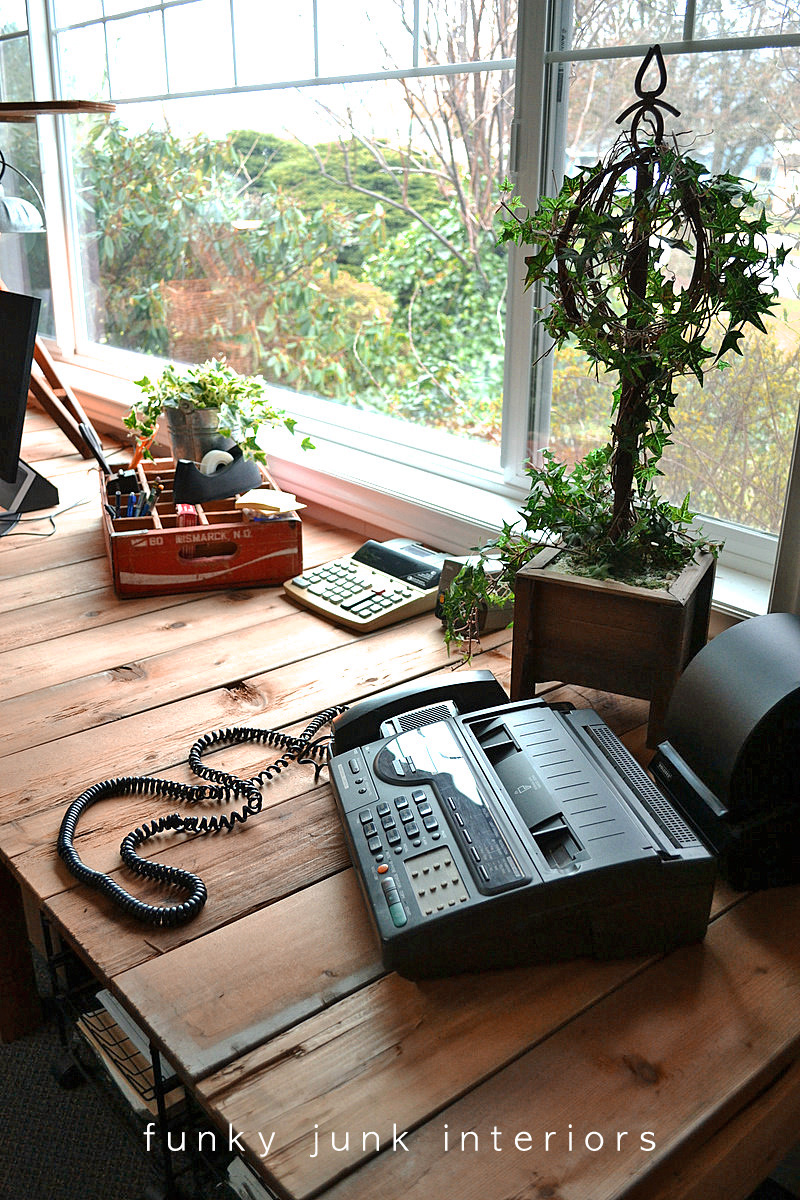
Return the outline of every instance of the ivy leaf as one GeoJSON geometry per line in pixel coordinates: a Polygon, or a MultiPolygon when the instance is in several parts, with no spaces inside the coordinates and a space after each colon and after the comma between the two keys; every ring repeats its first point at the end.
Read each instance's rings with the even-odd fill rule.
{"type": "Polygon", "coordinates": [[[744,339],[744,333],[740,330],[729,329],[726,333],[721,344],[716,356],[717,361],[729,350],[741,355],[742,351],[739,344],[744,339]]]}

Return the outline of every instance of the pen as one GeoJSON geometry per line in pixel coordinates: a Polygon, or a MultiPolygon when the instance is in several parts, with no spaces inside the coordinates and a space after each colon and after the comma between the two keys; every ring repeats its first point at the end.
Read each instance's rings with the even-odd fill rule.
{"type": "Polygon", "coordinates": [[[137,497],[136,492],[131,492],[128,498],[126,516],[131,518],[134,514],[137,497]]]}
{"type": "Polygon", "coordinates": [[[143,514],[147,514],[153,512],[160,497],[164,489],[164,485],[158,477],[154,483],[148,498],[148,501],[143,510],[143,514]]]}
{"type": "Polygon", "coordinates": [[[117,487],[115,493],[115,501],[114,506],[115,510],[114,514],[117,519],[121,516],[121,491],[119,487],[117,487]]]}

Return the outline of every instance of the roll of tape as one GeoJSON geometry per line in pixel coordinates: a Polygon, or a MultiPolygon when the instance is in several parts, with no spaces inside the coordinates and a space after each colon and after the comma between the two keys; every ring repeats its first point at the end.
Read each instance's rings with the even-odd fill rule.
{"type": "Polygon", "coordinates": [[[229,452],[222,450],[210,450],[203,457],[200,464],[200,472],[205,475],[213,475],[221,468],[226,466],[233,461],[233,457],[229,452]]]}

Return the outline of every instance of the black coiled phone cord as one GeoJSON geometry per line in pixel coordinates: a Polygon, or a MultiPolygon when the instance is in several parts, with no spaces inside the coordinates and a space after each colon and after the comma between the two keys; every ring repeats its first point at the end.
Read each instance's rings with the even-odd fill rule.
{"type": "Polygon", "coordinates": [[[137,849],[151,837],[166,832],[185,832],[197,835],[227,832],[261,811],[263,800],[259,789],[292,762],[314,766],[316,782],[325,763],[329,737],[317,737],[319,731],[346,707],[334,706],[317,715],[297,738],[279,731],[246,727],[231,727],[206,733],[191,748],[188,760],[195,775],[213,782],[199,786],[155,777],[131,776],[109,779],[92,785],[70,804],[61,823],[57,844],[58,853],[75,878],[107,896],[127,914],[146,923],[164,927],[181,925],[198,914],[208,899],[204,881],[192,872],[140,857],[137,849]],[[74,845],[75,828],[84,811],[99,800],[130,795],[154,795],[190,804],[212,801],[245,801],[240,809],[218,815],[184,815],[174,812],[143,824],[123,838],[119,853],[131,872],[189,895],[183,902],[153,906],[134,896],[113,878],[84,864],[74,845]],[[281,750],[281,756],[252,778],[245,780],[202,764],[202,756],[208,749],[256,741],[281,750]]]}

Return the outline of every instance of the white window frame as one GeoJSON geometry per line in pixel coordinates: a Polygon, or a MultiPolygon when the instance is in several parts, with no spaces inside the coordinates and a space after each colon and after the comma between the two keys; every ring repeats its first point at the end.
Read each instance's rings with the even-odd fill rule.
{"type": "MultiPolygon", "coordinates": [[[[531,390],[532,298],[520,291],[522,249],[515,248],[511,257],[502,445],[499,471],[484,460],[461,465],[460,478],[453,475],[452,448],[429,446],[446,440],[425,433],[426,448],[405,440],[397,463],[397,444],[386,438],[385,421],[327,401],[305,400],[299,405],[295,393],[278,390],[285,407],[294,408],[304,431],[311,432],[320,450],[303,456],[287,446],[273,457],[273,471],[308,495],[361,521],[423,536],[445,549],[463,551],[493,535],[505,520],[513,520],[528,483],[520,467],[525,451],[531,390]]],[[[39,118],[39,134],[56,327],[56,351],[77,385],[106,412],[126,412],[131,400],[130,380],[143,370],[135,355],[87,345],[75,299],[80,293],[80,277],[69,195],[68,118],[39,118]]],[[[571,0],[520,0],[517,71],[518,114],[514,124],[511,166],[517,188],[524,197],[538,195],[539,180],[552,178],[553,150],[565,121],[564,73],[569,62],[611,57],[642,58],[647,45],[570,50],[571,0]]],[[[778,538],[704,518],[709,535],[726,539],[719,575],[745,579],[741,612],[764,610],[778,538]]],[[[55,40],[49,21],[48,0],[27,0],[35,100],[56,97],[55,40]]],[[[688,0],[683,41],[661,44],[665,55],[800,44],[800,35],[694,41],[693,36],[694,2],[688,0]]],[[[549,359],[544,361],[535,380],[539,396],[538,421],[547,420],[549,359]]],[[[790,478],[788,513],[796,520],[800,505],[799,464],[790,478]]],[[[354,82],[387,77],[390,71],[347,77],[354,82]]],[[[441,72],[446,68],[421,68],[416,60],[408,75],[441,72]]],[[[226,91],[255,91],[256,86],[235,86],[226,91]]],[[[314,86],[330,81],[315,77],[314,86]]]]}

